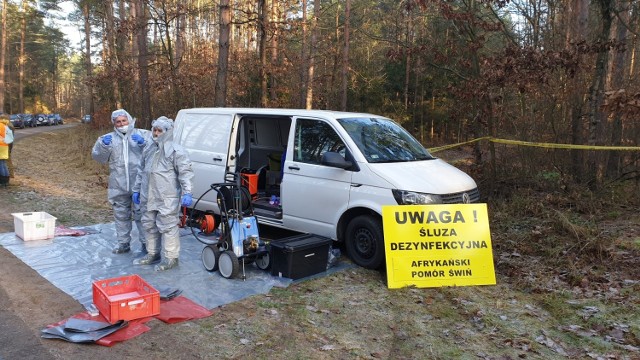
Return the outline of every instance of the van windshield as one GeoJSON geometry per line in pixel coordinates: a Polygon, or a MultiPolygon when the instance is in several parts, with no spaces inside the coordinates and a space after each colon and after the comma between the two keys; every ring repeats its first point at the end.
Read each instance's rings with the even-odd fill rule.
{"type": "Polygon", "coordinates": [[[422,145],[403,128],[392,120],[383,118],[343,118],[337,120],[341,125],[349,134],[369,163],[400,162],[426,160],[435,159],[422,145]]]}

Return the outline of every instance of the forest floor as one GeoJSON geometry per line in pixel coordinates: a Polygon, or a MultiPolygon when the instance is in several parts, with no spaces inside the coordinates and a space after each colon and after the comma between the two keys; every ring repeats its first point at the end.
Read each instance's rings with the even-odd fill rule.
{"type": "MultiPolygon", "coordinates": [[[[355,268],[281,288],[215,309],[212,317],[170,325],[154,320],[148,323],[152,330],[111,348],[39,338],[41,328],[83,311],[82,305],[47,281],[5,249],[0,246],[0,360],[24,359],[131,358],[178,359],[477,359],[640,359],[640,214],[638,210],[638,189],[617,189],[600,198],[583,198],[576,192],[546,191],[530,187],[502,185],[483,201],[488,202],[497,281],[495,286],[387,289],[384,272],[355,268]]],[[[14,232],[12,212],[43,211],[57,215],[59,226],[83,226],[112,222],[112,212],[106,200],[106,171],[92,162],[88,154],[99,132],[84,124],[72,128],[24,138],[16,142],[13,151],[16,174],[8,188],[0,188],[0,233],[14,232]]]]}

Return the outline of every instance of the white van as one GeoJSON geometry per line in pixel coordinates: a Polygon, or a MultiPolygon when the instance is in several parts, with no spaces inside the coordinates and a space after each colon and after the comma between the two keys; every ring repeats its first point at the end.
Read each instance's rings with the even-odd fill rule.
{"type": "MultiPolygon", "coordinates": [[[[188,150],[194,169],[194,199],[198,199],[215,183],[224,183],[226,171],[253,174],[254,186],[250,185],[254,210],[258,223],[306,233],[312,233],[344,242],[347,253],[356,264],[368,268],[378,268],[384,265],[384,244],[381,213],[382,205],[411,204],[468,203],[480,200],[476,182],[465,173],[442,160],[434,157],[414,138],[398,124],[387,118],[373,114],[314,110],[234,108],[195,108],[180,110],[175,119],[174,139],[188,150]]],[[[219,213],[215,193],[211,192],[198,201],[196,211],[219,213]]]]}

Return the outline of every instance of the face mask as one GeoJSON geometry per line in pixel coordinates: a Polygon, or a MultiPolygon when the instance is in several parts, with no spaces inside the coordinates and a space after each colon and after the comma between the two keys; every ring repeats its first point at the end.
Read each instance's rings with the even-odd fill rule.
{"type": "Polygon", "coordinates": [[[115,128],[118,129],[116,130],[123,134],[126,134],[128,129],[128,126],[121,126],[123,127],[119,127],[115,128]]]}

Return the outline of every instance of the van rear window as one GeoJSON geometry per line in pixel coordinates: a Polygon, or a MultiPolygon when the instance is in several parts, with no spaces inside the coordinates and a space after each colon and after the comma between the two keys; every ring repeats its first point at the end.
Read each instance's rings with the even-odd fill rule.
{"type": "Polygon", "coordinates": [[[187,148],[195,150],[210,151],[221,153],[227,153],[229,146],[229,136],[232,123],[232,116],[225,114],[184,113],[179,124],[178,132],[180,135],[180,143],[187,148]]]}

